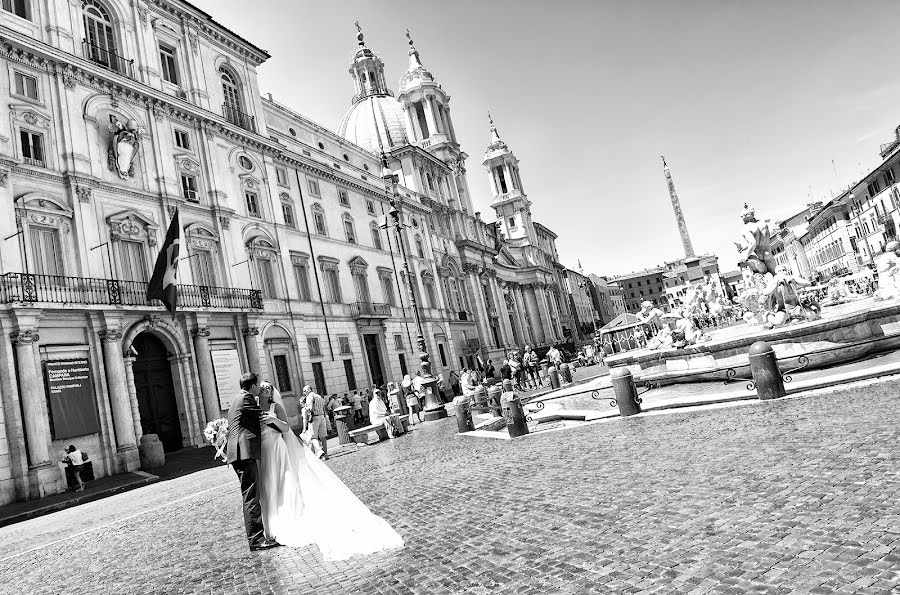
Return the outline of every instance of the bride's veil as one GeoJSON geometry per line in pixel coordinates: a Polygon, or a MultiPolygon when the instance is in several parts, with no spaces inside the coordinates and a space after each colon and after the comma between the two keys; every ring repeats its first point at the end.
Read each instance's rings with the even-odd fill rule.
{"type": "Polygon", "coordinates": [[[279,405],[284,409],[285,408],[283,399],[281,395],[279,390],[273,385],[271,385],[272,389],[272,398],[271,396],[273,402],[279,405]]]}

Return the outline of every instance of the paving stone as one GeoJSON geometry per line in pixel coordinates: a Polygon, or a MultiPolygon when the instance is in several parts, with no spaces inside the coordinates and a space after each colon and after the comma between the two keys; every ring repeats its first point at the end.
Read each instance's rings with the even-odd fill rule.
{"type": "Polygon", "coordinates": [[[405,437],[332,459],[328,464],[372,510],[389,521],[407,541],[404,549],[343,562],[325,562],[315,548],[248,553],[243,535],[235,474],[224,468],[201,472],[203,490],[185,492],[185,477],[105,500],[102,507],[71,509],[0,530],[0,593],[335,593],[439,594],[588,593],[890,593],[900,582],[900,475],[900,404],[891,384],[844,392],[741,406],[640,416],[508,441],[482,440],[456,435],[455,419],[422,424],[405,437]],[[152,506],[140,506],[141,493],[151,495],[152,506]]]}

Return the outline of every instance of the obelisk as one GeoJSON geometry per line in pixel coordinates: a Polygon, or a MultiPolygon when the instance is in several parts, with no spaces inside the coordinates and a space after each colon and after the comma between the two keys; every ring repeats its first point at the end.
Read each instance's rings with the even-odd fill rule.
{"type": "Polygon", "coordinates": [[[688,230],[685,220],[675,188],[670,171],[666,163],[664,156],[662,156],[665,177],[667,182],[671,200],[686,258],[695,256],[688,230]]]}

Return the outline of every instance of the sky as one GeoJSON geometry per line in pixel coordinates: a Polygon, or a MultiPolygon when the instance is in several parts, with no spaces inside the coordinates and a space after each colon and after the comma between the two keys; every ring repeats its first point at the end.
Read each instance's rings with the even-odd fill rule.
{"type": "Polygon", "coordinates": [[[520,161],[521,178],[535,219],[558,234],[557,246],[562,264],[577,270],[579,259],[586,273],[615,276],[684,256],[659,156],[666,155],[696,253],[717,253],[722,271],[736,268],[735,239],[740,231],[740,212],[747,201],[762,219],[783,219],[803,209],[810,200],[826,200],[879,164],[878,146],[891,140],[900,121],[900,86],[894,34],[900,24],[900,4],[892,0],[754,0],[555,0],[357,1],[256,0],[249,14],[245,0],[192,0],[200,9],[273,56],[258,69],[261,92],[335,131],[355,92],[347,69],[356,47],[354,20],[360,21],[367,45],[385,61],[386,78],[394,92],[407,64],[406,28],[410,30],[422,60],[451,98],[451,114],[462,150],[468,153],[467,170],[475,207],[492,221],[490,182],[481,163],[489,140],[488,109],[501,135],[520,161]]]}

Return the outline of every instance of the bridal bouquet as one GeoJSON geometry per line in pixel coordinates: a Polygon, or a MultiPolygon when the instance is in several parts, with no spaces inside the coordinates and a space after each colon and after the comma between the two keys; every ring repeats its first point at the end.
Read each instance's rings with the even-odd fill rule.
{"type": "Polygon", "coordinates": [[[220,418],[209,422],[203,433],[207,441],[217,449],[214,458],[221,457],[223,462],[227,462],[225,451],[227,443],[228,420],[224,418],[220,418]]]}

